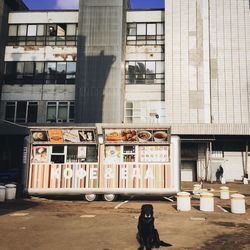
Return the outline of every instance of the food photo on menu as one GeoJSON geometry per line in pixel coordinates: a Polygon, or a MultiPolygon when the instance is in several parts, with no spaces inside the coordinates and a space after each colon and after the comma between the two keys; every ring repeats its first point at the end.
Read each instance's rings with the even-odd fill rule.
{"type": "Polygon", "coordinates": [[[150,131],[146,130],[138,130],[137,133],[137,135],[139,142],[144,142],[151,141],[152,139],[152,133],[150,131]]]}
{"type": "Polygon", "coordinates": [[[48,147],[44,146],[36,146],[32,148],[32,160],[31,158],[32,163],[47,163],[48,161],[48,147]]]}
{"type": "Polygon", "coordinates": [[[120,146],[106,146],[105,149],[105,157],[106,163],[120,163],[121,161],[121,150],[120,146]]]}
{"type": "Polygon", "coordinates": [[[67,142],[71,142],[76,143],[80,141],[79,138],[78,130],[72,129],[64,129],[63,132],[64,141],[67,142]]]}
{"type": "Polygon", "coordinates": [[[139,130],[133,129],[106,129],[105,131],[105,135],[106,141],[115,142],[131,142],[138,141],[143,143],[144,142],[149,142],[153,141],[158,142],[163,142],[168,140],[168,131],[166,130],[160,130],[140,129],[139,130]]]}
{"type": "Polygon", "coordinates": [[[153,137],[155,142],[160,142],[167,141],[168,139],[168,131],[165,131],[162,130],[158,131],[154,131],[153,133],[153,137]]]}
{"type": "Polygon", "coordinates": [[[79,133],[79,137],[81,142],[93,142],[95,140],[94,133],[92,130],[79,130],[78,133],[79,133]]]}
{"type": "Polygon", "coordinates": [[[49,138],[51,143],[64,143],[63,134],[61,129],[49,129],[48,132],[49,138]]]}
{"type": "Polygon", "coordinates": [[[48,138],[47,131],[32,131],[32,137],[35,142],[41,141],[39,142],[48,141],[48,138]]]}

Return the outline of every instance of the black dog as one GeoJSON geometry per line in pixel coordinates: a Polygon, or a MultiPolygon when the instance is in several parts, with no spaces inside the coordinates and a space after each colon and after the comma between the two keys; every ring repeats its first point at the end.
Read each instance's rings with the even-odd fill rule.
{"type": "Polygon", "coordinates": [[[140,213],[137,229],[138,227],[137,239],[140,245],[141,246],[137,249],[139,250],[143,250],[146,246],[146,250],[150,250],[153,248],[159,248],[160,246],[164,246],[168,247],[172,245],[167,243],[166,243],[160,240],[158,232],[155,228],[154,223],[153,210],[153,206],[150,204],[144,204],[146,205],[142,205],[141,210],[141,215],[140,213]]]}

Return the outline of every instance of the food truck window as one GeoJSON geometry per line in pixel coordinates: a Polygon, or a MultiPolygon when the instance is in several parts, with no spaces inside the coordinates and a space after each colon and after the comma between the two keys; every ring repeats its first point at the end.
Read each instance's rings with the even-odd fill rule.
{"type": "Polygon", "coordinates": [[[64,155],[51,155],[51,162],[56,163],[64,163],[64,155]]]}
{"type": "Polygon", "coordinates": [[[52,149],[52,153],[64,153],[64,146],[53,146],[52,149]]]}
{"type": "Polygon", "coordinates": [[[98,150],[97,146],[93,145],[94,146],[87,146],[87,156],[86,161],[89,162],[97,162],[98,156],[98,150]]]}
{"type": "Polygon", "coordinates": [[[94,145],[82,146],[71,145],[67,147],[67,162],[97,162],[98,156],[98,151],[97,146],[94,145]]]}
{"type": "Polygon", "coordinates": [[[58,146],[52,146],[51,162],[56,163],[64,163],[65,161],[65,147],[60,145],[56,145],[58,146]]]}

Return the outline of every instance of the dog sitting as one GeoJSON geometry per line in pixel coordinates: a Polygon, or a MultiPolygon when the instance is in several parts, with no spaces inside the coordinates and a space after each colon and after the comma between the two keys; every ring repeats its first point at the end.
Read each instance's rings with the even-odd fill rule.
{"type": "Polygon", "coordinates": [[[141,210],[141,215],[140,213],[137,229],[138,227],[138,232],[136,237],[138,242],[139,242],[140,246],[137,250],[143,250],[145,246],[146,250],[150,250],[153,248],[159,248],[160,246],[164,246],[168,247],[172,245],[160,240],[158,232],[155,228],[154,223],[153,210],[153,206],[150,204],[144,204],[146,205],[142,205],[141,210]]]}

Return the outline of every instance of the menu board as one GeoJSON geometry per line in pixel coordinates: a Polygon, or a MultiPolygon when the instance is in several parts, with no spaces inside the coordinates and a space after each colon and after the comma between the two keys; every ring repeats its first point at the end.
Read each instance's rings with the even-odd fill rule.
{"type": "Polygon", "coordinates": [[[169,142],[170,138],[170,130],[168,129],[158,129],[160,130],[152,129],[105,129],[105,140],[106,142],[119,143],[124,143],[122,142],[128,143],[132,142],[147,143],[151,142],[160,143],[164,143],[169,142]]]}
{"type": "Polygon", "coordinates": [[[47,163],[48,161],[48,147],[44,146],[36,146],[32,148],[32,157],[31,159],[32,163],[47,163]]]}
{"type": "Polygon", "coordinates": [[[81,142],[91,142],[95,141],[95,138],[93,130],[79,130],[78,133],[79,133],[79,137],[81,142]]]}
{"type": "Polygon", "coordinates": [[[48,131],[49,139],[51,143],[62,143],[64,142],[62,130],[60,129],[49,129],[48,131]]]}
{"type": "Polygon", "coordinates": [[[121,161],[121,146],[106,146],[105,149],[105,161],[108,163],[120,163],[121,161]]]}
{"type": "Polygon", "coordinates": [[[63,132],[64,141],[67,142],[69,142],[76,143],[80,141],[79,139],[78,130],[74,129],[64,129],[63,132]]]}
{"type": "Polygon", "coordinates": [[[85,143],[96,143],[96,137],[95,135],[96,133],[94,129],[76,129],[68,128],[70,129],[65,128],[65,129],[56,128],[52,128],[50,129],[38,130],[34,130],[31,132],[33,140],[36,143],[48,143],[55,144],[74,143],[78,143],[78,144],[82,142],[85,143]]]}
{"type": "Polygon", "coordinates": [[[35,142],[44,142],[48,141],[48,138],[47,131],[42,131],[38,130],[40,131],[32,131],[32,137],[35,142]]]}
{"type": "Polygon", "coordinates": [[[169,162],[169,147],[167,146],[140,146],[139,149],[139,161],[142,162],[169,162]]]}

